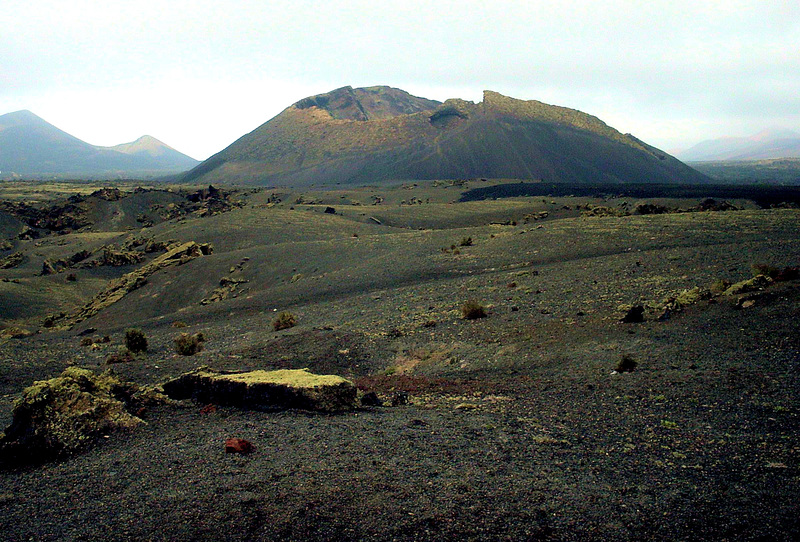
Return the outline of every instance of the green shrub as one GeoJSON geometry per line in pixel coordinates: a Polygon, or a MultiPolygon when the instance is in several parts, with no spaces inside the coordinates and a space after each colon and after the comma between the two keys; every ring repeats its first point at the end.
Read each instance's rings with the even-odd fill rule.
{"type": "Polygon", "coordinates": [[[125,344],[128,350],[133,353],[145,352],[148,348],[148,344],[147,339],[141,329],[132,328],[125,331],[125,344]]]}
{"type": "Polygon", "coordinates": [[[194,334],[182,333],[174,340],[175,348],[177,353],[186,356],[194,355],[202,350],[205,339],[203,334],[198,332],[194,334]]]}
{"type": "Polygon", "coordinates": [[[473,242],[472,238],[470,237],[463,237],[460,243],[460,246],[464,247],[468,246],[472,246],[473,242]]]}
{"type": "Polygon", "coordinates": [[[292,314],[288,312],[280,312],[277,316],[272,322],[273,329],[277,331],[290,328],[296,326],[296,317],[292,314]]]}
{"type": "Polygon", "coordinates": [[[483,318],[487,316],[486,310],[482,304],[475,300],[468,300],[462,305],[461,309],[463,318],[470,320],[474,319],[483,318]]]}

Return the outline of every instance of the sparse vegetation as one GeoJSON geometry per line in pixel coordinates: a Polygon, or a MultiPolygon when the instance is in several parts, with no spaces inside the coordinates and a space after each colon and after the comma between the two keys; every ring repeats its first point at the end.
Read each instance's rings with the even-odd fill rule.
{"type": "Polygon", "coordinates": [[[278,331],[291,328],[296,325],[296,317],[292,313],[284,311],[278,314],[272,322],[272,326],[275,331],[278,331]]]}
{"type": "Polygon", "coordinates": [[[142,330],[137,328],[131,328],[126,330],[125,335],[125,345],[131,353],[137,353],[146,352],[148,349],[148,342],[146,337],[142,330]]]}
{"type": "Polygon", "coordinates": [[[459,246],[465,247],[474,245],[473,244],[473,242],[472,237],[465,237],[460,241],[459,246]]]}
{"type": "Polygon", "coordinates": [[[181,333],[174,341],[176,353],[186,356],[194,355],[202,350],[205,339],[204,334],[199,332],[194,334],[181,333]]]}
{"type": "Polygon", "coordinates": [[[468,300],[462,305],[461,310],[463,318],[469,320],[477,319],[486,317],[487,313],[485,307],[479,302],[475,300],[468,300]]]}

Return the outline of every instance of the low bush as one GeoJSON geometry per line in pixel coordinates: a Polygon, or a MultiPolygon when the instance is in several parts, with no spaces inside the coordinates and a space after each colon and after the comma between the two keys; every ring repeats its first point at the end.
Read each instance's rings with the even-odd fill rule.
{"type": "Polygon", "coordinates": [[[472,246],[473,242],[472,238],[470,237],[463,237],[460,243],[460,246],[464,247],[468,246],[472,246]]]}
{"type": "Polygon", "coordinates": [[[182,333],[174,340],[175,348],[177,353],[186,356],[194,355],[202,350],[205,338],[203,334],[198,332],[194,334],[182,333]]]}
{"type": "Polygon", "coordinates": [[[125,336],[125,345],[130,352],[135,353],[145,352],[148,348],[148,341],[141,329],[136,328],[126,329],[125,336]]]}
{"type": "Polygon", "coordinates": [[[482,304],[475,300],[468,300],[462,305],[461,309],[462,313],[462,317],[469,320],[483,318],[487,316],[486,310],[482,304]]]}
{"type": "Polygon", "coordinates": [[[293,314],[284,311],[278,314],[276,318],[272,322],[273,330],[277,331],[290,328],[296,326],[296,318],[293,314]]]}

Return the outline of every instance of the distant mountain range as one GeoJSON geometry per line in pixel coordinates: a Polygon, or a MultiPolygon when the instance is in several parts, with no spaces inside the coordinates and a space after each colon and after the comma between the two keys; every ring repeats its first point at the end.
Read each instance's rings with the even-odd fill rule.
{"type": "Polygon", "coordinates": [[[134,142],[110,147],[102,147],[89,144],[61,130],[29,111],[24,110],[0,116],[0,179],[17,178],[69,177],[90,178],[108,177],[119,178],[161,175],[185,171],[197,165],[198,161],[173,149],[165,144],[150,136],[143,136],[134,142]]]}
{"type": "Polygon", "coordinates": [[[800,158],[800,133],[783,129],[774,129],[772,130],[765,130],[748,137],[727,137],[703,141],[684,151],[675,153],[683,161],[743,161],[788,158],[800,158]]]}
{"type": "Polygon", "coordinates": [[[273,185],[365,184],[399,180],[486,178],[538,179],[555,182],[654,183],[704,183],[709,179],[666,153],[610,127],[596,117],[575,110],[534,101],[516,100],[488,90],[479,104],[454,98],[443,103],[418,97],[396,88],[378,86],[366,88],[345,87],[298,101],[272,119],[185,174],[183,181],[208,183],[225,182],[273,185]]]}

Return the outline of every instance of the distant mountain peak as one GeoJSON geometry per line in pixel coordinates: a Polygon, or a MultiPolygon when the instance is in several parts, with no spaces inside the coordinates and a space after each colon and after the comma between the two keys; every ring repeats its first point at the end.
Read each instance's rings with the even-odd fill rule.
{"type": "Polygon", "coordinates": [[[110,147],[108,149],[127,154],[137,154],[141,153],[153,156],[160,156],[168,152],[179,153],[176,150],[150,135],[143,135],[134,141],[129,143],[125,143],[110,147]]]}
{"type": "Polygon", "coordinates": [[[89,144],[61,130],[28,110],[22,110],[0,116],[0,169],[5,177],[43,177],[64,176],[94,178],[101,177],[124,177],[146,175],[160,175],[184,171],[198,164],[195,160],[175,150],[151,136],[143,136],[133,142],[113,147],[102,147],[89,144]]]}
{"type": "Polygon", "coordinates": [[[800,134],[794,131],[783,128],[768,128],[750,136],[744,137],[725,137],[703,141],[677,154],[680,158],[687,161],[738,161],[789,158],[800,158],[800,134]]]}
{"type": "Polygon", "coordinates": [[[788,129],[777,127],[765,129],[749,137],[749,140],[761,142],[772,141],[782,139],[796,139],[800,138],[800,133],[788,129]]]}
{"type": "Polygon", "coordinates": [[[18,126],[28,126],[39,125],[37,126],[50,125],[45,120],[28,110],[21,110],[9,113],[0,116],[0,130],[7,128],[18,126]]]}

